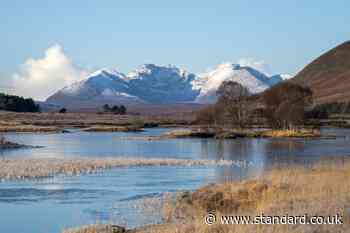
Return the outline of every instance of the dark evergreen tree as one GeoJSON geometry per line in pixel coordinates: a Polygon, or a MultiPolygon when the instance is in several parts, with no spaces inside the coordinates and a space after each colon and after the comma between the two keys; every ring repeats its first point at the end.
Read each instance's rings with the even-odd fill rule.
{"type": "Polygon", "coordinates": [[[120,113],[121,115],[125,115],[127,111],[126,107],[123,105],[122,104],[119,108],[120,113]]]}
{"type": "Polygon", "coordinates": [[[104,112],[110,112],[111,110],[110,106],[107,104],[106,103],[103,107],[104,112]]]}
{"type": "Polygon", "coordinates": [[[116,105],[112,107],[111,111],[115,114],[120,114],[120,110],[119,106],[116,105]]]}
{"type": "Polygon", "coordinates": [[[40,112],[40,106],[34,102],[34,100],[30,98],[25,98],[17,96],[12,95],[0,94],[0,109],[2,110],[18,112],[40,112]]]}

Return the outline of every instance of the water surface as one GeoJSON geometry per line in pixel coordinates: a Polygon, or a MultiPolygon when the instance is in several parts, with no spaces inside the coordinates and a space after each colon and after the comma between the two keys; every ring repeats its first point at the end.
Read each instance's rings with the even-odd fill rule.
{"type": "Polygon", "coordinates": [[[67,158],[80,157],[125,157],[160,158],[245,160],[253,166],[247,167],[145,167],[117,168],[99,173],[75,177],[66,177],[62,176],[34,181],[6,182],[0,183],[0,225],[3,232],[30,233],[58,233],[64,228],[99,222],[113,222],[131,227],[159,222],[159,211],[152,211],[152,208],[159,209],[157,200],[165,193],[186,190],[192,190],[202,185],[212,182],[243,179],[249,176],[258,175],[265,169],[274,164],[306,164],[315,162],[326,156],[339,157],[350,155],[349,141],[350,137],[350,129],[323,129],[323,133],[339,135],[338,139],[249,139],[227,140],[203,139],[173,139],[149,141],[145,140],[126,140],[121,138],[140,136],[156,136],[168,130],[156,128],[139,133],[97,133],[76,131],[68,134],[9,134],[5,136],[10,140],[29,145],[44,146],[43,148],[19,150],[11,150],[3,151],[0,156],[5,157],[63,157],[67,158]],[[149,208],[152,213],[148,218],[143,214],[146,210],[140,206],[149,208]],[[144,200],[155,200],[144,205],[144,200]]]}

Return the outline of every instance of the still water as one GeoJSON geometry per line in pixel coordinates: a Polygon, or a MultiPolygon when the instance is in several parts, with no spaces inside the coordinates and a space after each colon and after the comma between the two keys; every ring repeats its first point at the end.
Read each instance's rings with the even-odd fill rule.
{"type": "Polygon", "coordinates": [[[323,133],[337,135],[337,139],[250,139],[228,140],[202,139],[176,139],[148,141],[144,140],[135,140],[134,137],[159,135],[170,129],[155,128],[139,133],[101,133],[81,132],[74,129],[72,133],[64,134],[10,134],[6,136],[9,140],[28,145],[42,146],[44,148],[2,151],[0,157],[63,157],[67,158],[80,157],[122,157],[204,159],[212,159],[241,160],[249,162],[250,167],[145,167],[117,168],[103,172],[75,177],[69,177],[61,176],[33,181],[7,182],[0,183],[0,224],[2,232],[31,233],[58,233],[66,228],[102,222],[111,222],[130,227],[160,222],[159,202],[165,194],[183,190],[192,190],[198,187],[212,182],[243,179],[246,177],[259,174],[273,164],[306,164],[315,162],[326,156],[341,157],[350,155],[350,129],[323,129],[323,133]],[[133,137],[132,141],[126,138],[133,137]]]}

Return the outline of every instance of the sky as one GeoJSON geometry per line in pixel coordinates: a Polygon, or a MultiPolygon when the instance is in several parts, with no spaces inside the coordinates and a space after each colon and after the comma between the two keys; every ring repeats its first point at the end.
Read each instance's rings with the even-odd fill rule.
{"type": "Polygon", "coordinates": [[[305,0],[286,1],[276,0],[255,1],[249,0],[217,0],[213,1],[181,0],[172,1],[160,0],[137,1],[133,0],[124,1],[118,0],[62,0],[58,1],[36,0],[27,1],[13,0],[9,1],[1,0],[0,17],[0,90],[11,91],[21,95],[44,99],[48,93],[83,77],[89,72],[103,67],[114,68],[126,73],[144,63],[153,63],[163,65],[173,64],[194,73],[202,73],[224,62],[264,64],[270,73],[283,73],[294,74],[322,53],[341,43],[350,39],[349,15],[350,1],[342,0],[327,1],[305,0]]]}

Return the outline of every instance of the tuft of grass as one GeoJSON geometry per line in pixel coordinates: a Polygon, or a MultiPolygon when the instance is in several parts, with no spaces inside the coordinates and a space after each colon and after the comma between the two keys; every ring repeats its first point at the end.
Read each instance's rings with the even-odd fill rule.
{"type": "Polygon", "coordinates": [[[311,137],[320,137],[321,135],[319,130],[308,130],[305,129],[301,130],[274,130],[262,131],[261,134],[262,137],[300,137],[304,138],[311,137]]]}

